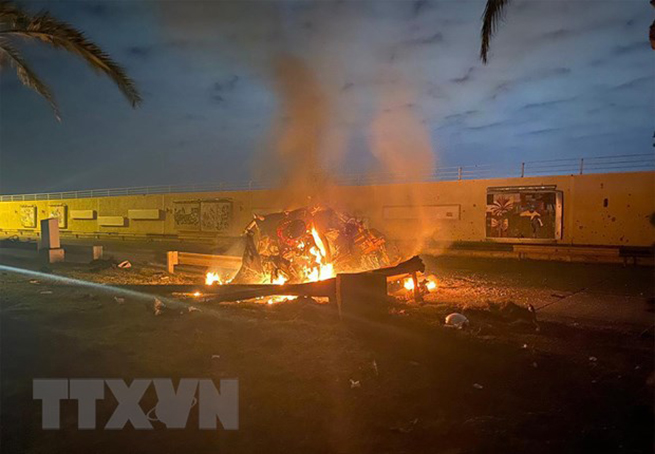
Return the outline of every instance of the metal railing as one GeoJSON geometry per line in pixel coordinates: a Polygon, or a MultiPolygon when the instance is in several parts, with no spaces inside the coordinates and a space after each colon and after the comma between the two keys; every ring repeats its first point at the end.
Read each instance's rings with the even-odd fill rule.
{"type": "MultiPolygon", "coordinates": [[[[445,167],[440,167],[430,176],[416,177],[387,173],[356,174],[330,173],[331,180],[342,185],[362,185],[463,180],[556,175],[580,175],[594,173],[610,173],[655,170],[655,153],[636,154],[526,161],[511,167],[491,164],[445,167]]],[[[276,186],[276,182],[272,180],[252,180],[243,182],[229,183],[213,183],[181,185],[150,186],[28,194],[0,195],[0,202],[72,199],[138,195],[204,192],[241,191],[272,188],[276,186]]]]}

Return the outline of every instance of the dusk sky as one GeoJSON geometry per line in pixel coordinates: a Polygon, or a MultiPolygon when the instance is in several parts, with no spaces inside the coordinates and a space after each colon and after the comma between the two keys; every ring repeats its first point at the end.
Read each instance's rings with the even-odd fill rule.
{"type": "Polygon", "coordinates": [[[44,99],[20,84],[11,68],[3,68],[0,80],[0,191],[5,194],[148,185],[242,181],[265,172],[279,141],[275,137],[286,124],[302,124],[302,109],[284,109],[284,93],[275,75],[276,62],[289,56],[303,63],[317,84],[322,113],[317,149],[325,166],[348,172],[365,172],[375,167],[384,153],[430,154],[437,166],[516,163],[526,160],[652,152],[655,111],[655,53],[649,48],[648,31],[654,9],[644,0],[601,1],[527,0],[511,2],[505,20],[492,43],[489,65],[479,61],[479,28],[485,1],[266,1],[229,2],[185,1],[29,2],[30,9],[45,9],[81,29],[126,68],[145,98],[141,107],[133,111],[116,87],[71,55],[39,45],[21,46],[37,73],[52,87],[62,112],[62,123],[57,122],[44,99]]]}

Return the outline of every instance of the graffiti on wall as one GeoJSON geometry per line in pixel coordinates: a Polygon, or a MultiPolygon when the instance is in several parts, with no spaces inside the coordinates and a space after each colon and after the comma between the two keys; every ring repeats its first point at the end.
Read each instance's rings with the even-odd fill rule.
{"type": "Polygon", "coordinates": [[[21,205],[19,213],[21,225],[24,228],[36,228],[37,222],[37,215],[36,206],[32,205],[21,205]]]}
{"type": "Polygon", "coordinates": [[[53,205],[49,206],[49,217],[58,219],[58,225],[60,229],[67,229],[67,206],[62,204],[63,205],[53,205]]]}
{"type": "Polygon", "coordinates": [[[184,201],[174,202],[174,217],[176,229],[182,231],[200,231],[221,233],[228,231],[232,220],[232,210],[233,202],[230,200],[197,200],[195,201],[184,201]]]}
{"type": "Polygon", "coordinates": [[[206,201],[201,202],[201,230],[215,232],[224,232],[229,229],[232,217],[232,202],[225,200],[223,201],[206,201]]]}
{"type": "Polygon", "coordinates": [[[486,237],[491,238],[534,239],[560,239],[561,225],[561,193],[554,190],[538,190],[503,188],[504,190],[496,192],[488,192],[487,197],[486,220],[486,237]]]}
{"type": "Polygon", "coordinates": [[[174,216],[175,226],[177,230],[188,231],[195,231],[200,230],[200,203],[197,201],[174,202],[174,216]]]}

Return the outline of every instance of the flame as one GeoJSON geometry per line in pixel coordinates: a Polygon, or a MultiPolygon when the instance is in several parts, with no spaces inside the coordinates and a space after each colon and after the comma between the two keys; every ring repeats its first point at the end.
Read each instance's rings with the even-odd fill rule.
{"type": "Polygon", "coordinates": [[[213,285],[215,282],[219,285],[223,285],[223,283],[218,273],[210,272],[209,271],[206,275],[205,285],[213,285]]]}
{"type": "Polygon", "coordinates": [[[201,296],[201,293],[198,291],[194,292],[193,295],[194,297],[198,297],[201,296]]]}
{"type": "Polygon", "coordinates": [[[206,272],[205,284],[209,286],[214,284],[221,285],[229,284],[232,280],[232,278],[227,278],[227,276],[222,277],[216,272],[206,272]]]}
{"type": "Polygon", "coordinates": [[[312,227],[311,233],[315,242],[316,245],[319,249],[322,256],[324,257],[327,255],[325,246],[320,236],[314,227],[312,227]]]}
{"type": "MultiPolygon", "coordinates": [[[[438,284],[435,277],[431,275],[424,279],[419,282],[419,288],[426,290],[430,292],[436,291],[438,288],[438,284]]],[[[414,280],[410,277],[408,277],[403,280],[403,285],[404,289],[410,291],[414,290],[414,280]]]]}
{"type": "Polygon", "coordinates": [[[267,300],[267,304],[270,305],[290,300],[296,298],[296,296],[290,295],[277,295],[272,297],[267,300]]]}
{"type": "Polygon", "coordinates": [[[309,253],[314,256],[314,266],[305,268],[306,282],[316,282],[332,278],[336,275],[333,264],[327,261],[327,250],[320,236],[313,226],[311,232],[315,245],[310,248],[309,253]]]}
{"type": "Polygon", "coordinates": [[[283,285],[287,280],[282,274],[278,274],[278,277],[272,280],[271,283],[275,285],[283,285]]]}
{"type": "MultiPolygon", "coordinates": [[[[316,229],[312,226],[311,233],[314,244],[310,242],[301,241],[297,244],[297,248],[304,253],[306,253],[305,257],[310,264],[304,267],[304,282],[316,282],[332,278],[336,276],[333,264],[327,260],[328,252],[326,245],[316,229]],[[305,249],[309,246],[309,250],[305,249]]],[[[211,285],[216,284],[221,285],[228,284],[230,280],[222,280],[218,273],[209,271],[206,275],[206,285],[211,285]]],[[[270,305],[294,299],[297,296],[281,295],[276,295],[266,299],[264,298],[257,300],[270,305]]],[[[275,279],[271,275],[270,282],[274,285],[283,285],[290,279],[284,274],[278,271],[275,279]]]]}

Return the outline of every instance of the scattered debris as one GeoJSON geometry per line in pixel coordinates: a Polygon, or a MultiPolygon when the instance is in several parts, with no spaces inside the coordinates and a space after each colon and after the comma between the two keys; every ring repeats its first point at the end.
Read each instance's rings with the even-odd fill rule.
{"type": "Polygon", "coordinates": [[[473,388],[480,390],[482,390],[484,388],[481,384],[475,383],[474,385],[473,383],[473,388]]]}
{"type": "Polygon", "coordinates": [[[115,259],[110,258],[105,259],[96,259],[89,262],[90,267],[89,270],[91,272],[98,272],[112,268],[116,263],[115,259]]]}
{"type": "Polygon", "coordinates": [[[211,359],[220,359],[220,355],[216,354],[215,354],[211,356],[211,359]]]}
{"type": "Polygon", "coordinates": [[[594,356],[590,356],[589,359],[590,362],[597,362],[597,357],[594,356]]]}
{"type": "Polygon", "coordinates": [[[372,365],[376,376],[380,375],[379,374],[377,363],[375,360],[373,360],[372,365]]]}
{"type": "Polygon", "coordinates": [[[189,306],[188,309],[188,311],[189,313],[194,312],[201,312],[201,310],[193,306],[189,306]]]}
{"type": "Polygon", "coordinates": [[[117,264],[118,268],[124,269],[128,269],[132,267],[131,263],[127,260],[126,260],[122,262],[121,261],[118,265],[117,264]]]}
{"type": "Polygon", "coordinates": [[[125,302],[125,298],[119,297],[114,297],[114,301],[119,304],[123,304],[125,302]]]}
{"type": "Polygon", "coordinates": [[[357,388],[361,388],[361,384],[360,381],[356,381],[352,379],[350,379],[350,385],[351,389],[357,388]]]}
{"type": "Polygon", "coordinates": [[[41,291],[40,294],[45,295],[53,294],[53,292],[49,290],[43,290],[45,291],[41,291]]]}
{"type": "Polygon", "coordinates": [[[531,304],[524,306],[519,305],[513,302],[509,301],[510,302],[496,303],[488,302],[489,313],[498,317],[499,317],[511,325],[531,324],[535,327],[535,331],[539,332],[540,328],[537,319],[536,311],[535,307],[531,304]]]}
{"type": "Polygon", "coordinates": [[[458,313],[451,313],[446,317],[445,322],[446,327],[453,327],[459,329],[461,329],[469,325],[469,319],[462,314],[458,313]]]}
{"type": "Polygon", "coordinates": [[[154,303],[154,315],[158,316],[162,314],[163,310],[167,308],[165,305],[162,301],[157,298],[155,298],[154,303]]]}
{"type": "Polygon", "coordinates": [[[41,283],[37,280],[30,280],[29,283],[31,284],[35,284],[37,285],[41,283]]]}

